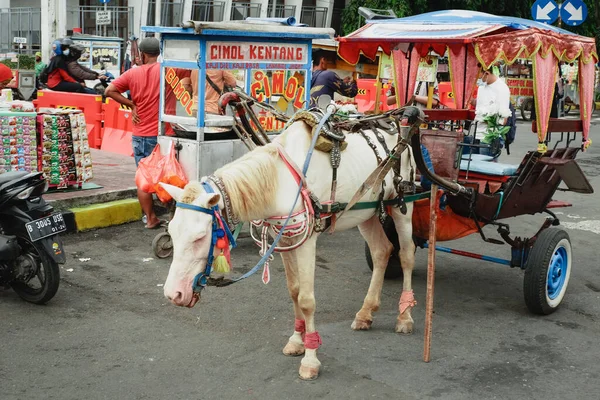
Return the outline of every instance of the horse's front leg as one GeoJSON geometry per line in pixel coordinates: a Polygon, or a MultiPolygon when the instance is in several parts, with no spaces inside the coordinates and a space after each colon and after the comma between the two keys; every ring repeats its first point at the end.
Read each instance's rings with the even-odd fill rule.
{"type": "Polygon", "coordinates": [[[413,332],[413,328],[414,322],[411,313],[412,308],[416,305],[412,288],[412,275],[415,259],[415,247],[412,235],[412,223],[413,203],[407,204],[407,212],[404,216],[398,208],[392,208],[392,216],[398,234],[400,249],[399,255],[403,272],[403,290],[400,298],[399,307],[399,314],[396,325],[395,332],[409,334],[413,332]]]}
{"type": "Polygon", "coordinates": [[[318,377],[321,364],[317,357],[317,350],[321,344],[321,340],[318,331],[316,330],[314,316],[316,308],[316,303],[314,293],[315,259],[317,235],[313,235],[307,242],[295,251],[295,255],[297,263],[298,295],[298,306],[304,318],[306,331],[304,337],[305,355],[301,361],[301,365],[299,371],[300,378],[306,380],[312,380],[318,377]]]}
{"type": "Polygon", "coordinates": [[[295,321],[294,332],[283,349],[283,353],[288,356],[298,356],[305,353],[304,341],[304,337],[306,330],[304,316],[298,302],[299,290],[298,267],[298,263],[295,251],[281,253],[282,260],[285,268],[288,291],[293,302],[295,321]]]}
{"type": "Polygon", "coordinates": [[[366,330],[370,329],[373,319],[372,313],[378,311],[380,306],[380,297],[384,279],[385,272],[393,247],[386,235],[376,214],[370,219],[359,225],[359,231],[368,244],[370,250],[373,263],[373,271],[369,288],[362,307],[356,315],[351,327],[355,330],[366,330]]]}

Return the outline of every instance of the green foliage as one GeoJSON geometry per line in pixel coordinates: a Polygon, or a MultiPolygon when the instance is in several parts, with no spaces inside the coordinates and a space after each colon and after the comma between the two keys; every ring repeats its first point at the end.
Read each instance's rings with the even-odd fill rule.
{"type": "MultiPolygon", "coordinates": [[[[342,30],[341,34],[346,35],[354,31],[364,24],[364,19],[358,15],[358,7],[362,6],[375,9],[392,9],[398,17],[402,17],[446,9],[461,9],[479,11],[497,15],[503,15],[531,19],[531,8],[535,0],[518,1],[510,0],[351,0],[342,13],[342,30]]],[[[584,23],[576,27],[569,26],[563,23],[562,28],[584,36],[595,37],[597,46],[600,46],[600,0],[584,0],[588,9],[588,17],[584,23]]]]}
{"type": "Polygon", "coordinates": [[[492,115],[488,115],[485,117],[483,122],[487,124],[484,137],[482,140],[483,143],[492,143],[493,140],[499,138],[506,139],[506,135],[510,129],[510,126],[505,126],[498,123],[499,120],[505,119],[498,114],[494,114],[492,115]]]}
{"type": "Polygon", "coordinates": [[[9,59],[1,60],[0,63],[7,65],[10,69],[15,69],[19,66],[20,69],[25,70],[33,70],[35,65],[35,56],[24,55],[17,56],[20,61],[20,66],[17,62],[13,62],[9,59]]]}

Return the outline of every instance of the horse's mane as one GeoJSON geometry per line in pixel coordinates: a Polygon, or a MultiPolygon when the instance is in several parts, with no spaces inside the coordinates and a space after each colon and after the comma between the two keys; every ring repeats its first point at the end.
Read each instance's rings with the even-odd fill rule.
{"type": "Polygon", "coordinates": [[[229,164],[215,171],[215,175],[221,178],[231,202],[232,210],[241,221],[248,221],[263,213],[275,201],[276,191],[278,187],[278,176],[277,167],[278,151],[274,144],[268,144],[257,148],[229,164]]]}
{"type": "Polygon", "coordinates": [[[197,197],[202,193],[202,187],[201,182],[193,181],[188,184],[184,187],[184,192],[179,202],[185,203],[192,204],[197,197]]]}

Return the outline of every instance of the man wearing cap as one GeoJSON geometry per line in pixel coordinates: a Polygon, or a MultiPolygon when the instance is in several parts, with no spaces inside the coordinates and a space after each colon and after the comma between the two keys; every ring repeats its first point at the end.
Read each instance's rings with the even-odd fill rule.
{"type": "Polygon", "coordinates": [[[36,52],[35,55],[35,67],[34,65],[35,73],[36,77],[39,77],[44,68],[46,68],[46,64],[42,61],[42,53],[40,52],[36,52]]]}
{"type": "MultiPolygon", "coordinates": [[[[106,96],[132,109],[133,134],[132,141],[133,150],[136,166],[141,159],[150,155],[157,143],[157,138],[159,127],[160,66],[157,60],[160,54],[160,42],[155,38],[146,38],[138,45],[141,56],[142,65],[127,71],[109,85],[105,92],[106,96]],[[121,94],[130,91],[131,101],[121,94]]],[[[143,191],[138,188],[138,199],[143,211],[147,218],[146,228],[150,229],[159,227],[161,222],[157,217],[153,209],[152,195],[143,191]]]]}
{"type": "Polygon", "coordinates": [[[4,89],[11,82],[13,78],[13,75],[11,69],[5,65],[0,63],[0,90],[4,89]]]}

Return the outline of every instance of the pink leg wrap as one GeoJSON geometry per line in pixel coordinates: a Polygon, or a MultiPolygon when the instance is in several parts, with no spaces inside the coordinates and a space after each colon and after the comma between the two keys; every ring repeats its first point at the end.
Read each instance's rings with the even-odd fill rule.
{"type": "Polygon", "coordinates": [[[414,294],[413,290],[409,290],[411,291],[404,291],[402,292],[399,304],[399,308],[400,314],[404,313],[409,306],[412,307],[416,306],[417,304],[416,300],[414,298],[414,294]]]}
{"type": "Polygon", "coordinates": [[[321,337],[317,331],[313,331],[315,332],[305,334],[304,343],[306,349],[313,349],[315,350],[319,348],[322,343],[321,337]]]}
{"type": "Polygon", "coordinates": [[[295,331],[298,332],[302,333],[304,336],[304,334],[306,330],[305,320],[303,320],[295,319],[295,331]]]}

